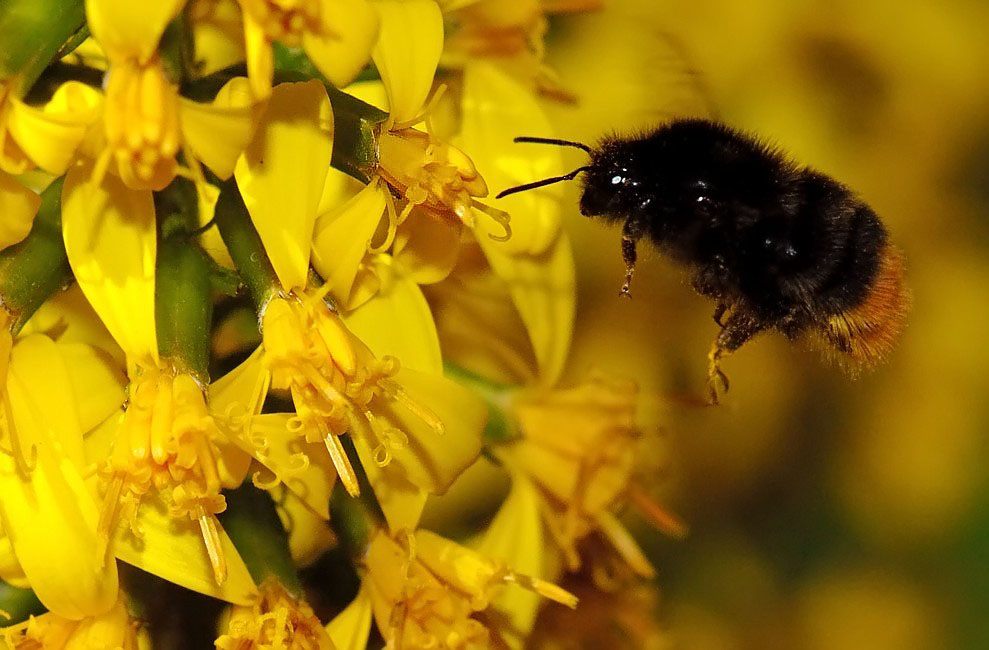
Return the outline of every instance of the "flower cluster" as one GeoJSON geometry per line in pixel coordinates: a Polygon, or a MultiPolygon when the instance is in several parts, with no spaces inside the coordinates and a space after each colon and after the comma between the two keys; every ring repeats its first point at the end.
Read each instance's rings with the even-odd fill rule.
{"type": "Polygon", "coordinates": [[[108,0],[11,0],[0,24],[0,297],[0,577],[28,600],[0,634],[9,647],[149,647],[147,595],[129,566],[230,604],[216,648],[363,648],[373,620],[389,648],[470,648],[523,643],[545,598],[575,608],[578,600],[552,582],[581,566],[584,540],[604,538],[633,571],[648,578],[651,567],[615,514],[626,499],[661,514],[634,483],[635,391],[598,378],[561,390],[575,310],[575,272],[558,188],[491,201],[487,190],[563,172],[559,151],[520,155],[510,144],[517,133],[553,134],[541,95],[567,95],[542,59],[547,12],[590,8],[588,3],[437,2],[433,0],[171,0],[151,4],[108,0]],[[429,498],[443,493],[485,454],[506,469],[513,486],[505,503],[473,543],[458,543],[420,527],[429,498]],[[324,627],[295,570],[335,546],[361,579],[356,598],[324,627]],[[34,597],[49,612],[31,617],[34,597]]]}

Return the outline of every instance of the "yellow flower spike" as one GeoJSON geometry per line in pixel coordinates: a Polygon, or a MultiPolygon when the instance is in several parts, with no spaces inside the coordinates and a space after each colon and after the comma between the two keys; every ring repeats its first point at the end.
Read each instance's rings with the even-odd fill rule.
{"type": "Polygon", "coordinates": [[[381,20],[380,34],[372,55],[388,94],[390,111],[388,126],[398,128],[413,126],[421,117],[421,112],[430,90],[443,46],[443,26],[442,15],[438,6],[433,0],[376,0],[373,5],[381,20]]]}
{"type": "Polygon", "coordinates": [[[332,109],[324,87],[317,80],[302,83],[281,84],[274,88],[266,112],[258,125],[254,139],[237,162],[235,176],[245,204],[281,283],[286,290],[305,288],[308,274],[311,237],[318,207],[331,157],[333,142],[332,109]]]}
{"type": "Polygon", "coordinates": [[[87,22],[93,35],[112,61],[131,57],[141,64],[147,63],[157,49],[159,41],[167,25],[181,10],[187,0],[162,0],[148,4],[131,2],[127,0],[86,0],[86,10],[87,22]]]}
{"type": "Polygon", "coordinates": [[[129,364],[150,361],[157,363],[158,353],[154,315],[156,240],[155,215],[151,191],[130,190],[120,179],[108,174],[98,186],[89,180],[89,167],[80,166],[72,168],[66,178],[62,199],[62,225],[67,255],[79,286],[114,338],[127,353],[129,364]]]}
{"type": "Polygon", "coordinates": [[[22,185],[17,180],[0,170],[0,214],[4,215],[0,223],[0,250],[19,242],[29,233],[33,224],[34,217],[40,205],[40,196],[22,185]]]}
{"type": "Polygon", "coordinates": [[[77,400],[65,364],[53,342],[40,334],[20,338],[12,350],[0,423],[0,440],[7,453],[0,453],[0,517],[22,568],[34,591],[49,610],[65,618],[78,619],[103,613],[112,606],[117,596],[117,575],[115,563],[102,561],[97,552],[98,544],[96,529],[98,514],[94,496],[83,481],[83,440],[76,409],[77,400]],[[60,404],[60,409],[45,408],[48,403],[60,404]]]}
{"type": "MultiPolygon", "coordinates": [[[[470,151],[477,168],[482,170],[489,187],[503,189],[535,179],[556,176],[566,173],[560,148],[519,145],[512,142],[514,136],[521,134],[553,135],[555,130],[532,91],[514,79],[495,63],[480,61],[466,65],[463,72],[462,119],[460,142],[465,150],[470,151]]],[[[552,185],[535,191],[518,193],[496,201],[497,207],[520,217],[512,221],[512,237],[498,247],[512,254],[539,255],[546,252],[559,235],[563,208],[563,185],[552,185]]],[[[497,224],[487,220],[480,220],[477,226],[479,237],[489,232],[498,235],[497,224]]]]}
{"type": "Polygon", "coordinates": [[[492,633],[472,615],[488,607],[492,597],[502,585],[513,583],[572,607],[576,605],[576,599],[571,594],[549,583],[516,573],[482,555],[427,531],[421,530],[398,541],[380,531],[373,535],[364,559],[367,570],[365,583],[373,604],[374,617],[387,643],[396,647],[452,649],[470,647],[487,647],[492,633]]]}
{"type": "Polygon", "coordinates": [[[303,48],[314,65],[334,86],[341,88],[350,83],[366,65],[371,55],[372,49],[379,37],[379,19],[371,4],[365,0],[333,0],[327,3],[327,20],[331,22],[323,32],[307,31],[302,34],[303,48]]]}
{"type": "Polygon", "coordinates": [[[213,101],[207,104],[179,98],[182,138],[196,159],[202,162],[221,179],[228,179],[233,173],[237,160],[251,139],[259,107],[253,102],[247,78],[236,77],[223,86],[213,101]]]}
{"type": "Polygon", "coordinates": [[[137,650],[148,647],[147,633],[136,620],[130,618],[122,595],[108,612],[78,620],[72,620],[52,612],[30,617],[27,621],[0,630],[0,639],[12,650],[77,650],[93,648],[123,650],[137,650]]]}
{"type": "Polygon", "coordinates": [[[368,587],[363,582],[357,596],[349,605],[326,625],[326,629],[338,650],[366,650],[373,614],[372,602],[368,587]]]}
{"type": "MultiPolygon", "coordinates": [[[[50,100],[42,107],[30,106],[15,98],[10,99],[10,109],[6,119],[9,136],[15,141],[26,158],[39,167],[54,175],[60,175],[64,173],[91,126],[98,119],[103,99],[98,91],[82,83],[71,81],[60,85],[50,100]]],[[[4,159],[0,157],[0,167],[5,168],[4,159]]]]}
{"type": "Polygon", "coordinates": [[[232,608],[225,631],[215,642],[216,650],[336,650],[333,643],[309,604],[292,596],[277,580],[269,579],[260,586],[260,598],[250,605],[232,608]]]}
{"type": "Polygon", "coordinates": [[[312,244],[312,264],[328,285],[329,292],[344,309],[356,308],[353,290],[358,271],[367,254],[374,234],[385,210],[387,189],[377,180],[373,181],[349,200],[330,212],[319,217],[315,225],[312,244]]]}
{"type": "Polygon", "coordinates": [[[382,280],[381,288],[373,300],[369,300],[353,311],[342,314],[342,319],[352,333],[365,343],[377,357],[393,356],[401,360],[403,367],[428,373],[441,374],[443,366],[438,336],[430,308],[417,284],[398,270],[392,268],[393,264],[388,256],[377,257],[377,274],[382,280]],[[395,323],[403,323],[400,328],[393,327],[395,323]]]}

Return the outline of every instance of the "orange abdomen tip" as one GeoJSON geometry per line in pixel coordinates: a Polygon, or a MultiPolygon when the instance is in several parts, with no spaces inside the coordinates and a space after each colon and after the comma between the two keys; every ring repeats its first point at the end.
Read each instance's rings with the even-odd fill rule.
{"type": "Polygon", "coordinates": [[[818,332],[819,344],[826,359],[834,362],[850,374],[857,375],[862,369],[870,369],[884,360],[896,345],[905,324],[905,320],[911,306],[911,294],[904,281],[904,265],[902,253],[894,246],[886,243],[880,253],[879,269],[863,300],[857,305],[832,316],[822,323],[818,332]]]}

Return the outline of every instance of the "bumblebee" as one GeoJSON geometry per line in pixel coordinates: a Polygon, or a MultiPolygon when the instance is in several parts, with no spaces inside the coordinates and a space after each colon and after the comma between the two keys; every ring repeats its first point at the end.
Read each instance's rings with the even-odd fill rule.
{"type": "Polygon", "coordinates": [[[842,183],[808,167],[795,164],[780,151],[720,123],[702,119],[678,119],[638,137],[609,137],[593,148],[579,142],[542,138],[516,138],[516,142],[533,142],[581,148],[590,155],[590,163],[564,175],[506,189],[498,197],[582,176],[581,214],[622,225],[621,251],[627,271],[620,295],[629,296],[638,242],[645,237],[662,253],[691,269],[693,289],[715,301],[714,319],[720,328],[708,356],[708,391],[713,404],[729,384],[720,367],[721,360],[761,332],[775,329],[792,341],[805,333],[830,361],[854,375],[881,362],[892,349],[904,325],[911,297],[904,283],[904,261],[875,212],[842,183]]]}

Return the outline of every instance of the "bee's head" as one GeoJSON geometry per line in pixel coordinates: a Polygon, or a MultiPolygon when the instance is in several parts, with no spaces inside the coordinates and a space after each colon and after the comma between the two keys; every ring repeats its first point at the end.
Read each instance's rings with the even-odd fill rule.
{"type": "Polygon", "coordinates": [[[599,216],[609,219],[617,219],[628,213],[629,207],[637,203],[640,192],[640,181],[635,168],[634,153],[622,142],[618,140],[606,141],[597,149],[592,152],[591,164],[586,168],[583,180],[584,189],[580,201],[580,211],[585,217],[599,216]]]}

